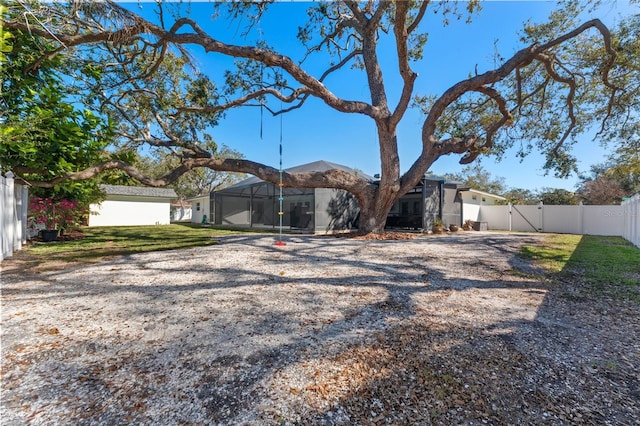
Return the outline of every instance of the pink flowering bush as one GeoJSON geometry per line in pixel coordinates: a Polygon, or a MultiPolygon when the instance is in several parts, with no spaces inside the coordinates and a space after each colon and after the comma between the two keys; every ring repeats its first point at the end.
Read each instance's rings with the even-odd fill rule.
{"type": "Polygon", "coordinates": [[[50,198],[31,197],[29,207],[29,215],[36,223],[45,225],[45,229],[54,229],[63,230],[80,226],[85,222],[88,212],[86,207],[73,200],[61,199],[57,200],[50,198]]]}

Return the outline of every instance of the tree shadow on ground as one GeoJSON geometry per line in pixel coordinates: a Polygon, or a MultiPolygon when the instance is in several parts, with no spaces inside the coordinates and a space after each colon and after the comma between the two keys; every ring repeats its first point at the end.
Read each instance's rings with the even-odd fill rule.
{"type": "MultiPolygon", "coordinates": [[[[515,255],[523,236],[479,236],[408,242],[375,242],[299,237],[288,238],[286,250],[273,247],[270,238],[244,235],[222,238],[218,247],[177,251],[175,257],[127,256],[103,263],[82,276],[88,281],[79,284],[66,270],[44,275],[39,286],[25,286],[15,281],[3,287],[3,298],[17,304],[42,303],[55,305],[69,316],[85,309],[86,315],[98,315],[124,329],[121,333],[93,330],[73,334],[69,340],[24,359],[38,365],[45,378],[59,368],[68,373],[62,384],[45,385],[33,410],[56,403],[76,414],[66,415],[70,422],[138,422],[239,424],[246,422],[265,424],[452,424],[483,420],[494,423],[595,422],[606,416],[623,421],[638,413],[637,408],[619,409],[593,400],[590,407],[578,404],[577,397],[611,392],[609,383],[596,393],[570,391],[580,378],[569,373],[592,359],[584,353],[591,341],[583,336],[575,362],[558,358],[569,343],[557,343],[572,337],[556,324],[565,320],[566,312],[557,313],[556,301],[548,301],[548,285],[515,273],[525,263],[515,255]],[[215,259],[246,248],[246,257],[212,267],[215,259]],[[467,297],[475,302],[455,305],[467,297]],[[96,297],[104,302],[88,306],[96,297]],[[480,312],[493,309],[489,318],[480,312]],[[500,255],[505,262],[493,262],[500,255]],[[455,306],[468,312],[456,312],[455,306]]],[[[619,402],[634,396],[633,384],[616,393],[619,402]]],[[[611,383],[630,379],[621,368],[611,383]]],[[[27,391],[18,386],[8,397],[27,391]]]]}

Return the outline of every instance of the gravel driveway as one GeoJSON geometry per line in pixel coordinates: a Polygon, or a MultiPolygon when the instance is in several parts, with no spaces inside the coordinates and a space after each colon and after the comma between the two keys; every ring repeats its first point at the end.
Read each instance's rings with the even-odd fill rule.
{"type": "Polygon", "coordinates": [[[339,424],[640,424],[640,324],[637,304],[607,300],[591,300],[568,293],[558,284],[546,282],[540,272],[516,256],[520,245],[537,243],[542,235],[467,232],[452,235],[396,241],[368,241],[328,237],[287,237],[285,248],[273,247],[274,236],[236,236],[220,238],[218,246],[124,256],[87,267],[44,272],[14,271],[2,275],[2,425],[43,424],[226,424],[339,424]]]}

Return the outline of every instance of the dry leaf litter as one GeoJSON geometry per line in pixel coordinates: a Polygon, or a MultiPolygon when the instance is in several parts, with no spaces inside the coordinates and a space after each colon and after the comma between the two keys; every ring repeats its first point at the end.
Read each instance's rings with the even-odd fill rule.
{"type": "Polygon", "coordinates": [[[473,232],[443,236],[381,241],[323,237],[286,237],[286,247],[273,247],[274,236],[229,236],[210,247],[126,256],[83,267],[23,271],[3,261],[2,292],[2,425],[89,424],[302,425],[559,424],[640,425],[640,316],[637,303],[583,296],[574,289],[568,294],[561,283],[548,282],[540,272],[516,255],[522,244],[535,244],[543,236],[473,232]]]}

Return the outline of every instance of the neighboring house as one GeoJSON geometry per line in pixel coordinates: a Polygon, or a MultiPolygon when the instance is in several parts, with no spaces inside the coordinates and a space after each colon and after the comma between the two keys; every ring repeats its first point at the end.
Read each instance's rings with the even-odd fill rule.
{"type": "MultiPolygon", "coordinates": [[[[358,215],[358,206],[355,197],[344,190],[321,188],[283,188],[283,226],[289,229],[317,233],[329,233],[352,229],[356,223],[358,215]]],[[[256,177],[251,177],[232,186],[211,193],[211,210],[212,224],[273,229],[279,226],[279,187],[256,177]]],[[[373,182],[374,178],[345,166],[325,161],[318,161],[286,169],[289,173],[302,172],[325,171],[333,169],[339,169],[362,177],[373,182]]]]}
{"type": "Polygon", "coordinates": [[[191,203],[191,223],[205,224],[211,222],[210,205],[210,198],[209,194],[207,194],[188,199],[187,201],[191,203]]]}
{"type": "Polygon", "coordinates": [[[89,226],[124,226],[147,225],[162,225],[170,223],[170,208],[171,200],[178,197],[173,189],[165,188],[140,187],[113,185],[101,185],[101,189],[106,193],[106,198],[101,204],[94,204],[90,206],[89,226]]]}
{"type": "Polygon", "coordinates": [[[171,203],[170,208],[170,217],[172,222],[190,222],[192,217],[192,206],[190,201],[184,200],[178,200],[171,203]]]}

